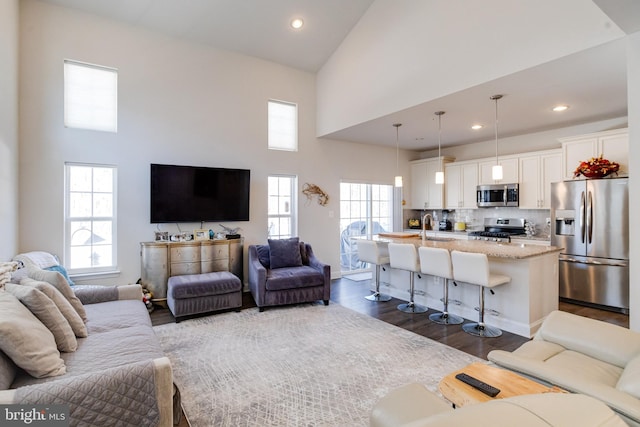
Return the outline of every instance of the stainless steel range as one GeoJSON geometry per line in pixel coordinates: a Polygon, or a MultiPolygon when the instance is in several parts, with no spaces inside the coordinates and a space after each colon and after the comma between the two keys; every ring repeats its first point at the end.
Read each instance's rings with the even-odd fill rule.
{"type": "Polygon", "coordinates": [[[520,235],[525,235],[525,219],[521,218],[484,218],[484,231],[474,231],[468,233],[468,240],[478,240],[496,242],[510,242],[511,236],[520,235]]]}

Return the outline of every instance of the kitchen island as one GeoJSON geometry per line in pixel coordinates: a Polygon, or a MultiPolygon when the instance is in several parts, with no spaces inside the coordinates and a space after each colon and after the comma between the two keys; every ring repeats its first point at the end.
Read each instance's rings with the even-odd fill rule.
{"type": "MultiPolygon", "coordinates": [[[[422,246],[444,248],[450,251],[454,250],[487,254],[492,272],[511,276],[511,282],[485,292],[485,322],[509,332],[528,338],[533,336],[546,316],[552,311],[558,309],[559,288],[558,257],[561,248],[529,244],[483,242],[485,241],[449,239],[441,237],[428,237],[424,240],[414,234],[394,235],[390,237],[378,234],[371,239],[382,246],[390,242],[401,243],[411,243],[418,247],[422,246]]],[[[479,286],[459,282],[456,287],[450,282],[449,289],[449,311],[475,322],[478,318],[479,286]]],[[[415,302],[435,310],[441,310],[443,293],[442,279],[420,273],[415,275],[415,302]]],[[[380,282],[382,291],[405,301],[409,300],[409,272],[388,268],[381,270],[380,282]]]]}

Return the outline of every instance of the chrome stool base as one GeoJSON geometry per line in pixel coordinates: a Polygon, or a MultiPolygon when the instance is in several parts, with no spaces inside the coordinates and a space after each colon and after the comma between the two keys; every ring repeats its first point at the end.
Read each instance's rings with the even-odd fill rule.
{"type": "Polygon", "coordinates": [[[440,312],[442,313],[435,313],[430,315],[429,318],[432,321],[438,324],[449,325],[455,325],[463,323],[464,319],[454,314],[446,313],[440,312]]]}
{"type": "Polygon", "coordinates": [[[405,303],[397,305],[397,309],[403,312],[408,313],[424,313],[428,311],[428,308],[418,305],[412,302],[408,302],[410,303],[405,303]]]}
{"type": "Polygon", "coordinates": [[[365,297],[365,299],[370,300],[368,301],[383,302],[389,301],[393,298],[391,296],[377,292],[372,293],[374,294],[365,297]]]}
{"type": "Polygon", "coordinates": [[[489,338],[498,337],[502,335],[502,331],[498,328],[484,324],[481,324],[477,322],[472,323],[463,324],[462,329],[468,334],[480,337],[484,337],[489,338]]]}

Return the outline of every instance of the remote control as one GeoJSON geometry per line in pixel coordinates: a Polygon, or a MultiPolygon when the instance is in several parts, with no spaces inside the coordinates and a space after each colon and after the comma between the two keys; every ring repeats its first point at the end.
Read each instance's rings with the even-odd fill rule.
{"type": "Polygon", "coordinates": [[[463,373],[456,374],[457,379],[477,389],[483,393],[491,397],[495,397],[500,391],[500,389],[494,387],[467,374],[463,373]]]}

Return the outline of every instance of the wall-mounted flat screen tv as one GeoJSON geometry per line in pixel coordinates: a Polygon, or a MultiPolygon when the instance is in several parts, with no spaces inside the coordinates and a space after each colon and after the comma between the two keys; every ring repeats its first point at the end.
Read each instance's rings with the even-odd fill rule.
{"type": "Polygon", "coordinates": [[[250,170],[156,164],[150,164],[150,223],[163,223],[215,221],[249,221],[250,170]]]}

